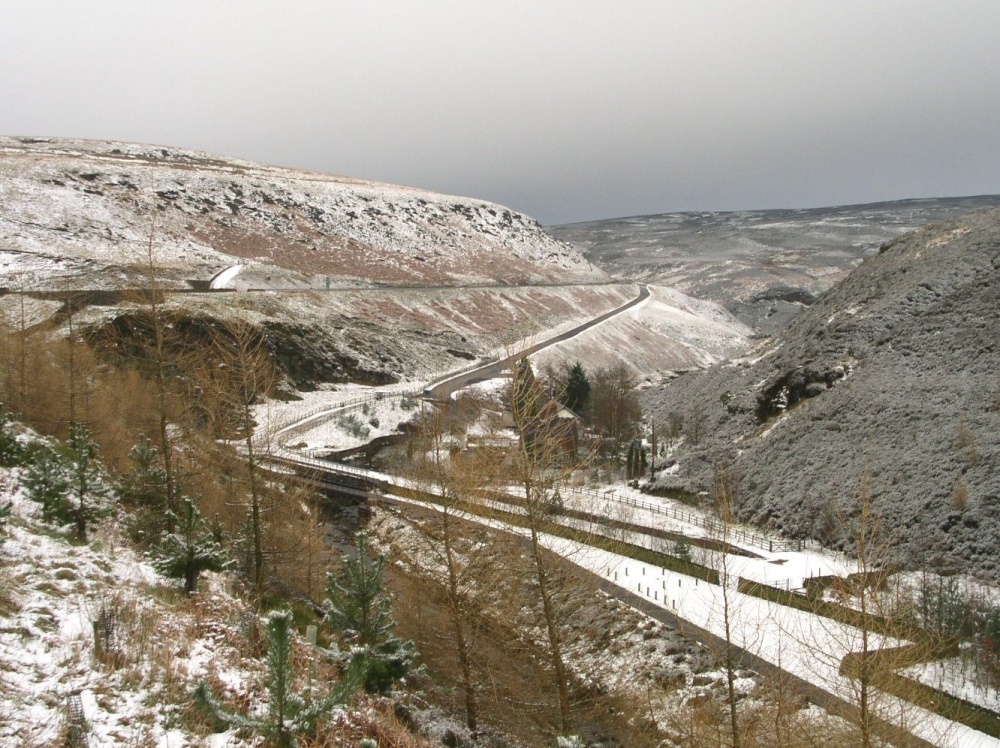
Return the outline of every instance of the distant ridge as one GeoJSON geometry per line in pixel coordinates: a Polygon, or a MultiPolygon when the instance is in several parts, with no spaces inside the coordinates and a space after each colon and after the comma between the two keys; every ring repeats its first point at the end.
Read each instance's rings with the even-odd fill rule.
{"type": "Polygon", "coordinates": [[[906,563],[968,570],[994,576],[1000,573],[996,542],[1000,534],[1000,252],[1000,210],[993,209],[934,224],[890,241],[798,317],[787,329],[743,358],[647,391],[647,401],[657,422],[665,422],[672,411],[701,419],[702,441],[681,458],[676,476],[661,476],[660,484],[697,490],[711,488],[716,468],[725,464],[735,477],[740,516],[790,533],[836,544],[845,541],[834,520],[837,505],[851,512],[864,479],[906,563]]]}
{"type": "Polygon", "coordinates": [[[616,278],[641,280],[675,287],[691,295],[720,303],[759,334],[770,335],[780,330],[809,303],[845,277],[865,257],[873,255],[882,243],[932,222],[946,220],[972,211],[1000,206],[1000,194],[973,197],[923,198],[823,208],[719,212],[690,212],[620,218],[548,227],[547,233],[580,249],[591,262],[602,267],[616,278]]]}

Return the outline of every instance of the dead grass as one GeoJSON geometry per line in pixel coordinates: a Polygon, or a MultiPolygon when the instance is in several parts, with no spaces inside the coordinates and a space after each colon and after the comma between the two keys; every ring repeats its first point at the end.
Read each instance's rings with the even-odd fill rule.
{"type": "Polygon", "coordinates": [[[3,562],[0,566],[0,616],[10,617],[19,611],[20,607],[16,600],[15,591],[18,586],[18,580],[9,565],[3,562]]]}

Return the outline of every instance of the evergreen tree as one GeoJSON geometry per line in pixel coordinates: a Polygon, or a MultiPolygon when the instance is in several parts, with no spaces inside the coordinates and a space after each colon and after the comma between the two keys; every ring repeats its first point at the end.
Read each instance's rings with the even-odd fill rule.
{"type": "Polygon", "coordinates": [[[124,476],[119,487],[123,498],[141,507],[162,509],[166,504],[166,471],[159,466],[160,460],[159,451],[145,434],[139,440],[130,450],[129,459],[133,464],[133,469],[124,476]]]}
{"type": "Polygon", "coordinates": [[[206,524],[197,508],[189,498],[184,497],[182,501],[182,515],[175,520],[176,531],[165,536],[160,544],[154,548],[155,566],[165,576],[184,579],[186,593],[196,592],[199,577],[202,571],[220,571],[227,566],[227,559],[222,547],[206,524]]]}
{"type": "Polygon", "coordinates": [[[69,437],[66,446],[66,454],[68,458],[68,473],[70,493],[74,499],[72,511],[77,539],[86,542],[88,523],[103,512],[111,495],[105,480],[103,468],[98,458],[98,447],[87,427],[76,423],[71,425],[69,437]]]}
{"type": "Polygon", "coordinates": [[[127,502],[132,510],[129,514],[127,524],[132,541],[147,548],[166,532],[173,533],[178,515],[168,499],[167,482],[167,472],[161,465],[160,453],[147,436],[143,435],[130,451],[129,458],[133,468],[121,477],[118,483],[118,491],[123,500],[127,502]]]}
{"type": "Polygon", "coordinates": [[[10,501],[0,504],[0,537],[6,532],[6,527],[12,506],[10,501]]]}
{"type": "Polygon", "coordinates": [[[395,624],[391,617],[390,602],[383,589],[384,556],[373,558],[368,554],[366,533],[360,531],[356,537],[356,556],[343,555],[343,570],[340,576],[329,574],[327,590],[327,620],[339,631],[344,642],[355,645],[366,661],[365,689],[370,692],[386,693],[395,682],[405,677],[412,667],[416,654],[413,642],[404,642],[391,633],[395,624]]]}
{"type": "Polygon", "coordinates": [[[295,748],[299,736],[314,733],[317,724],[334,706],[345,703],[358,688],[363,677],[364,665],[360,659],[355,659],[344,674],[337,688],[318,701],[294,692],[295,676],[292,659],[292,614],[288,611],[273,611],[267,618],[265,624],[268,655],[268,711],[265,717],[257,718],[226,709],[203,681],[196,686],[193,695],[196,704],[222,724],[256,733],[280,748],[295,748]]]}
{"type": "Polygon", "coordinates": [[[691,562],[691,544],[689,539],[685,536],[681,536],[675,541],[674,548],[674,555],[681,560],[691,562]]]}
{"type": "Polygon", "coordinates": [[[28,463],[22,481],[27,496],[42,505],[42,516],[44,521],[63,525],[71,522],[73,518],[72,507],[69,500],[70,484],[66,460],[58,453],[44,444],[39,444],[35,450],[32,458],[28,463]]]}
{"type": "Polygon", "coordinates": [[[23,449],[21,445],[18,441],[15,433],[11,416],[0,405],[0,466],[11,466],[20,465],[23,453],[23,449]]]}
{"type": "Polygon", "coordinates": [[[577,361],[568,373],[565,386],[564,401],[565,406],[578,414],[584,413],[589,406],[591,388],[591,384],[581,364],[577,361]]]}

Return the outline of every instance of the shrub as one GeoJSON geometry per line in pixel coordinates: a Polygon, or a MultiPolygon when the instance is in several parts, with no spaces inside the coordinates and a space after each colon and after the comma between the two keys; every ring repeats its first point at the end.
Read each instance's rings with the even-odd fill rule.
{"type": "Polygon", "coordinates": [[[20,465],[24,451],[22,446],[19,442],[16,435],[13,421],[8,413],[0,407],[0,466],[13,466],[20,465]]]}
{"type": "Polygon", "coordinates": [[[154,563],[158,571],[168,577],[184,579],[186,593],[196,592],[199,576],[204,571],[221,571],[228,565],[226,555],[218,540],[206,525],[198,509],[190,499],[185,497],[183,501],[182,516],[176,520],[177,531],[166,535],[160,544],[153,549],[154,563]]]}

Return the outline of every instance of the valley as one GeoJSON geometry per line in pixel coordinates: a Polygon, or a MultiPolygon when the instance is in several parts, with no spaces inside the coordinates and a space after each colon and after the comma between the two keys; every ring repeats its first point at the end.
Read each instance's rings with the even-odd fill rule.
{"type": "MultiPolygon", "coordinates": [[[[283,603],[334,641],[323,614],[325,575],[360,521],[390,564],[387,579],[402,637],[417,639],[430,673],[399,681],[393,702],[368,701],[368,715],[394,710],[416,745],[549,746],[557,735],[579,734],[590,745],[725,746],[742,734],[746,745],[862,744],[988,746],[1000,744],[1000,717],[993,678],[1000,404],[998,369],[1000,218],[997,196],[809,210],[651,216],[544,229],[525,215],[482,201],[181,151],[114,142],[4,138],[0,140],[0,312],[4,326],[2,397],[14,446],[1,474],[12,530],[3,546],[0,657],[27,641],[40,658],[72,648],[72,683],[104,745],[253,745],[244,730],[220,731],[186,713],[184,688],[143,681],[143,694],[168,693],[166,705],[135,707],[145,738],[130,730],[119,703],[150,654],[139,645],[88,672],[86,622],[43,624],[33,612],[87,606],[94,621],[102,585],[37,583],[34,601],[17,590],[33,573],[15,557],[47,531],[45,569],[75,556],[121,586],[126,573],[99,554],[124,546],[142,576],[128,581],[131,605],[191,630],[189,640],[235,674],[225,688],[230,704],[259,698],[262,660],[237,655],[232,621],[283,603]],[[98,520],[100,548],[88,545],[26,498],[33,453],[60,453],[80,423],[92,431],[123,508],[98,520]],[[176,517],[182,489],[213,523],[215,542],[231,547],[228,570],[205,576],[229,624],[210,623],[196,596],[175,598],[143,556],[156,557],[163,517],[176,517]],[[137,486],[135,451],[142,437],[156,445],[144,469],[162,471],[154,510],[137,486]],[[395,445],[376,470],[356,455],[374,442],[395,445]],[[574,363],[587,379],[587,398],[567,407],[574,363]],[[93,680],[101,666],[122,675],[106,693],[93,680]],[[143,588],[172,602],[143,603],[143,588]]],[[[0,708],[11,725],[29,724],[23,705],[39,695],[27,660],[17,660],[18,681],[0,691],[0,708]]],[[[204,662],[179,651],[156,665],[170,683],[206,673],[204,662]]],[[[60,735],[60,705],[52,702],[35,745],[60,735]]],[[[344,711],[340,741],[376,734],[344,711]]],[[[299,654],[318,668],[326,654],[299,654]]]]}

